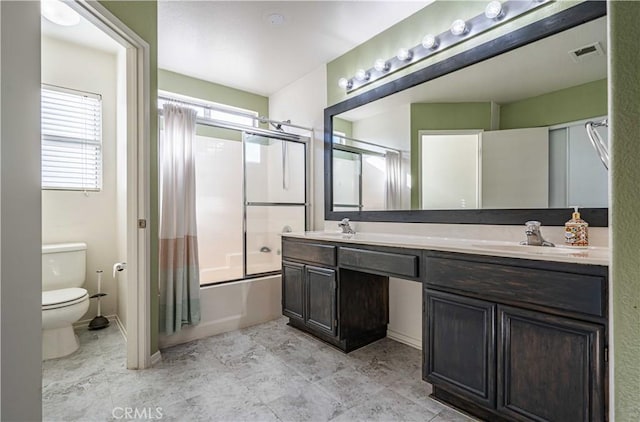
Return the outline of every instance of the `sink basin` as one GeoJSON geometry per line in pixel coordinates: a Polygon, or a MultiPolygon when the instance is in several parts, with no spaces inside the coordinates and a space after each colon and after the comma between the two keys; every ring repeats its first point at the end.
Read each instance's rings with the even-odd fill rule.
{"type": "Polygon", "coordinates": [[[589,248],[552,247],[534,246],[515,244],[475,244],[471,246],[489,250],[496,250],[508,252],[547,255],[585,255],[589,252],[589,248]]]}

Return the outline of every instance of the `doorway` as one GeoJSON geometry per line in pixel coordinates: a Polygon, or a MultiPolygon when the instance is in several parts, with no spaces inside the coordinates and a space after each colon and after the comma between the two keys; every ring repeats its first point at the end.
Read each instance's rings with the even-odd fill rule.
{"type": "MultiPolygon", "coordinates": [[[[96,174],[94,185],[73,189],[66,186],[43,190],[43,243],[83,241],[87,244],[87,269],[84,287],[92,295],[98,293],[96,283],[98,276],[103,279],[102,291],[109,290],[112,297],[102,302],[109,310],[103,309],[102,314],[111,314],[126,334],[127,344],[127,369],[141,369],[151,366],[149,304],[150,236],[147,224],[150,208],[149,176],[150,112],[149,67],[149,45],[97,2],[74,1],[66,4],[80,16],[80,24],[70,31],[57,24],[43,29],[43,68],[43,82],[57,90],[74,93],[80,98],[91,96],[100,104],[101,139],[94,145],[91,154],[84,154],[78,166],[90,167],[96,174]],[[116,46],[110,54],[99,54],[93,42],[116,46]],[[73,45],[73,38],[83,37],[83,31],[93,37],[83,39],[85,45],[73,45]],[[126,262],[126,271],[112,273],[115,264],[126,262]],[[113,64],[110,75],[97,72],[113,64]],[[110,232],[95,230],[101,226],[108,226],[110,232]],[[93,160],[87,164],[87,156],[93,160]]],[[[80,319],[86,322],[95,316],[97,311],[95,305],[80,319]]]]}

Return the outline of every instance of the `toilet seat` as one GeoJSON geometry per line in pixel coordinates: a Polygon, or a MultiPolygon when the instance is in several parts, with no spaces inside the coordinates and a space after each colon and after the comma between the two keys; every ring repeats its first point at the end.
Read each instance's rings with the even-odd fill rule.
{"type": "Polygon", "coordinates": [[[86,289],[80,288],[66,288],[64,289],[45,291],[42,292],[42,310],[58,309],[74,305],[82,302],[88,299],[88,293],[86,289]]]}

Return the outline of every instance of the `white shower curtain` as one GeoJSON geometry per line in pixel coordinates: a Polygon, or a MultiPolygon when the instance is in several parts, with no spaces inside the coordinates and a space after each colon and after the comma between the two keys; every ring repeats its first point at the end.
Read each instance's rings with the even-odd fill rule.
{"type": "Polygon", "coordinates": [[[159,191],[160,225],[159,229],[160,299],[160,331],[166,334],[172,334],[180,330],[183,325],[193,325],[200,322],[200,292],[196,221],[195,170],[195,152],[196,110],[172,104],[165,104],[163,108],[164,128],[160,135],[159,150],[159,191]]]}
{"type": "Polygon", "coordinates": [[[401,209],[401,157],[399,152],[387,150],[385,152],[386,174],[386,210],[392,210],[401,209]]]}

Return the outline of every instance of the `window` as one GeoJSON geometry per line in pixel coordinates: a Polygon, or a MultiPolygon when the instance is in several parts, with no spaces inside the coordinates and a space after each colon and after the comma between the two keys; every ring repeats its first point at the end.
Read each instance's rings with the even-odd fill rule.
{"type": "Polygon", "coordinates": [[[98,191],[102,189],[102,108],[100,95],[47,85],[43,85],[41,101],[42,151],[42,189],[98,191]]]}
{"type": "Polygon", "coordinates": [[[259,116],[258,112],[253,111],[241,108],[213,102],[177,94],[164,91],[159,91],[158,104],[158,108],[162,110],[164,103],[177,103],[195,109],[198,117],[200,117],[248,126],[257,127],[259,122],[253,118],[259,116]]]}

